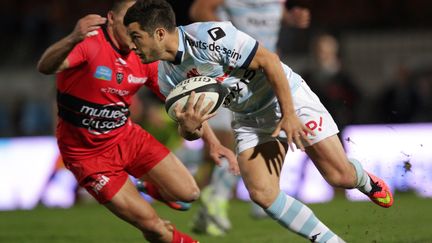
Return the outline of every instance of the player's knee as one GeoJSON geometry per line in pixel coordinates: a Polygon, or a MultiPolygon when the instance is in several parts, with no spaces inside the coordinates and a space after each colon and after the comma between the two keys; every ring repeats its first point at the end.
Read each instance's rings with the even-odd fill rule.
{"type": "Polygon", "coordinates": [[[266,208],[270,207],[277,196],[278,195],[278,191],[271,189],[260,188],[256,188],[254,189],[250,189],[249,192],[251,200],[253,201],[260,206],[264,208],[266,208]]]}
{"type": "Polygon", "coordinates": [[[185,189],[177,196],[178,198],[176,199],[182,201],[187,202],[191,202],[195,201],[199,198],[200,194],[200,190],[198,186],[196,185],[197,184],[189,186],[187,189],[185,189]]]}
{"type": "Polygon", "coordinates": [[[195,201],[199,198],[200,194],[200,190],[198,186],[196,185],[190,188],[190,193],[189,191],[188,197],[186,201],[189,202],[195,201]]]}

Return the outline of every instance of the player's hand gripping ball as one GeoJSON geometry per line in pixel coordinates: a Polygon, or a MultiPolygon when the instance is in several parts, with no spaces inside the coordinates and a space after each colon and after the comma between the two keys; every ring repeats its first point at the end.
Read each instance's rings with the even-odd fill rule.
{"type": "Polygon", "coordinates": [[[192,91],[195,91],[195,100],[192,102],[195,104],[200,96],[202,94],[206,94],[201,108],[205,108],[209,103],[213,101],[213,105],[208,113],[214,113],[222,104],[225,98],[229,92],[228,88],[224,87],[214,79],[210,77],[202,76],[197,76],[182,81],[170,92],[166,98],[165,104],[165,108],[169,116],[174,120],[176,120],[174,108],[177,103],[182,109],[186,103],[192,91]]]}

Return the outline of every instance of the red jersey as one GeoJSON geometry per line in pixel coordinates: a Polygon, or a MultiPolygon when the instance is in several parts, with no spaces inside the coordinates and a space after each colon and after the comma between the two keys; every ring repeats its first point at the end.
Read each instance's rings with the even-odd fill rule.
{"type": "Polygon", "coordinates": [[[96,36],[88,37],[75,46],[67,58],[70,68],[58,73],[56,82],[58,91],[57,98],[59,120],[56,133],[61,154],[70,159],[91,157],[112,147],[124,136],[129,133],[132,123],[129,118],[129,106],[133,96],[141,86],[146,85],[161,98],[157,81],[157,62],[149,64],[142,64],[139,57],[133,52],[124,55],[115,47],[106,30],[101,28],[96,36]]]}

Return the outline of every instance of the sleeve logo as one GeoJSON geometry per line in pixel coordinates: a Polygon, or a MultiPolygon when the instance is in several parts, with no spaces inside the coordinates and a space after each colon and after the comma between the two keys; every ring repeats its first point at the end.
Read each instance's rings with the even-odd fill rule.
{"type": "Polygon", "coordinates": [[[215,28],[210,29],[207,31],[210,36],[213,40],[214,41],[216,41],[226,36],[225,32],[219,27],[215,27],[215,28]]]}
{"type": "Polygon", "coordinates": [[[95,71],[94,76],[96,79],[107,80],[105,81],[110,81],[112,77],[112,70],[109,68],[105,66],[98,66],[95,71]]]}

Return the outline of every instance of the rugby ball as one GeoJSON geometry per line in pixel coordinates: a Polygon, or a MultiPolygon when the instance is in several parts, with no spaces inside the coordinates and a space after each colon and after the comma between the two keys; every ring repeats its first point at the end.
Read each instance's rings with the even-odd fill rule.
{"type": "Polygon", "coordinates": [[[165,108],[168,114],[173,120],[177,120],[174,110],[175,105],[178,104],[182,109],[187,101],[192,91],[195,91],[195,95],[193,103],[194,105],[202,93],[205,97],[203,103],[202,108],[205,108],[209,103],[213,101],[213,105],[211,108],[209,113],[215,112],[222,104],[225,98],[229,92],[228,88],[223,86],[213,78],[205,76],[199,76],[185,79],[174,87],[170,92],[166,98],[165,104],[165,108]]]}

